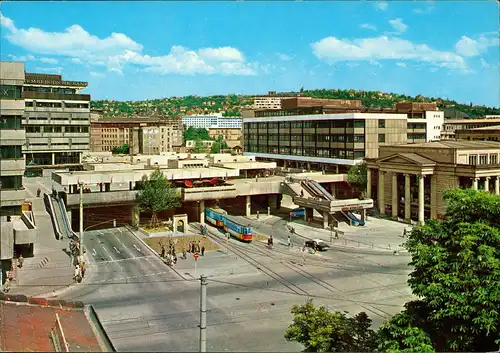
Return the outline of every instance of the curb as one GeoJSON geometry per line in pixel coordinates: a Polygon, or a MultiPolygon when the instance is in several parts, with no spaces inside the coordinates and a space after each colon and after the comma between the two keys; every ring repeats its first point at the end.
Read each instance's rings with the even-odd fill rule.
{"type": "Polygon", "coordinates": [[[23,303],[34,305],[54,307],[58,307],[62,306],[70,308],[80,309],[84,308],[84,303],[80,301],[73,301],[58,300],[43,298],[38,296],[30,297],[20,294],[15,295],[11,295],[3,293],[0,293],[0,301],[8,302],[23,303]]]}
{"type": "Polygon", "coordinates": [[[129,229],[127,230],[131,233],[132,233],[135,238],[140,242],[155,256],[163,263],[169,268],[172,270],[180,277],[184,280],[188,280],[178,271],[172,266],[169,266],[167,265],[165,260],[155,251],[142,239],[133,231],[129,229]]]}

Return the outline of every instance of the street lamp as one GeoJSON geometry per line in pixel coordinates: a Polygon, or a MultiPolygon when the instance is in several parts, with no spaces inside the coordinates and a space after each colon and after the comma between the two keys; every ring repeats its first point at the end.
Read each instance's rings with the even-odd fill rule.
{"type": "Polygon", "coordinates": [[[79,184],[80,190],[80,198],[79,207],[80,205],[79,212],[79,231],[80,255],[80,259],[84,258],[83,257],[83,238],[84,234],[83,225],[83,187],[84,183],[80,181],[79,184]]]}

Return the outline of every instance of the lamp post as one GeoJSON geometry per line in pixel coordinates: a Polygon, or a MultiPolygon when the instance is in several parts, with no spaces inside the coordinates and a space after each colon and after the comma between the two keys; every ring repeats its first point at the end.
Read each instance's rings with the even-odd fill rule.
{"type": "Polygon", "coordinates": [[[80,253],[80,257],[82,260],[83,256],[83,233],[84,235],[83,224],[83,182],[79,182],[80,191],[79,210],[79,233],[80,253]]]}

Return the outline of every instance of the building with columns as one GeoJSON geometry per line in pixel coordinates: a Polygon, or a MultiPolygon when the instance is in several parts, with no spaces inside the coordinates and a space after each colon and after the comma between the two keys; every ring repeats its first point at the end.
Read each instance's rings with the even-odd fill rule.
{"type": "Polygon", "coordinates": [[[444,219],[446,205],[443,199],[443,192],[448,189],[461,188],[469,188],[480,189],[500,195],[500,142],[487,141],[447,140],[426,143],[388,146],[380,146],[378,159],[366,159],[368,170],[368,177],[367,196],[375,200],[381,215],[389,215],[396,219],[404,219],[407,223],[411,220],[422,222],[427,219],[444,219]]]}

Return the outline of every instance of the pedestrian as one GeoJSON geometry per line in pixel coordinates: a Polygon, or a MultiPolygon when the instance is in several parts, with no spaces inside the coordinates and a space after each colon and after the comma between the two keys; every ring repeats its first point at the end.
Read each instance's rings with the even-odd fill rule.
{"type": "Polygon", "coordinates": [[[76,283],[78,280],[79,273],[80,271],[78,263],[75,267],[74,272],[74,282],[76,283]]]}
{"type": "Polygon", "coordinates": [[[189,241],[187,251],[189,253],[191,253],[192,247],[192,243],[193,242],[189,241]]]}
{"type": "Polygon", "coordinates": [[[18,267],[21,268],[23,267],[24,259],[21,253],[18,258],[18,267]]]}
{"type": "Polygon", "coordinates": [[[161,247],[161,257],[164,258],[165,256],[165,251],[166,253],[165,247],[163,244],[161,247]]]}
{"type": "Polygon", "coordinates": [[[335,233],[335,238],[338,239],[339,238],[338,234],[338,230],[336,228],[335,233]]]}
{"type": "Polygon", "coordinates": [[[4,293],[8,293],[10,289],[10,278],[7,277],[5,282],[3,286],[3,289],[4,293]]]}
{"type": "Polygon", "coordinates": [[[183,248],[182,253],[183,259],[187,259],[187,253],[185,248],[183,248]]]}
{"type": "Polygon", "coordinates": [[[203,245],[201,248],[201,254],[203,257],[205,252],[205,248],[203,245]]]}
{"type": "Polygon", "coordinates": [[[84,277],[86,269],[85,264],[85,262],[82,262],[81,269],[82,278],[84,277]]]}
{"type": "Polygon", "coordinates": [[[407,236],[407,232],[406,227],[403,232],[403,237],[406,237],[407,236]]]}
{"type": "Polygon", "coordinates": [[[304,196],[304,192],[301,188],[301,192],[300,192],[302,199],[304,196]]]}
{"type": "Polygon", "coordinates": [[[287,242],[288,248],[291,248],[291,239],[289,235],[288,236],[287,242]]]}
{"type": "Polygon", "coordinates": [[[40,197],[41,193],[41,191],[39,187],[37,190],[37,197],[40,197]]]}

